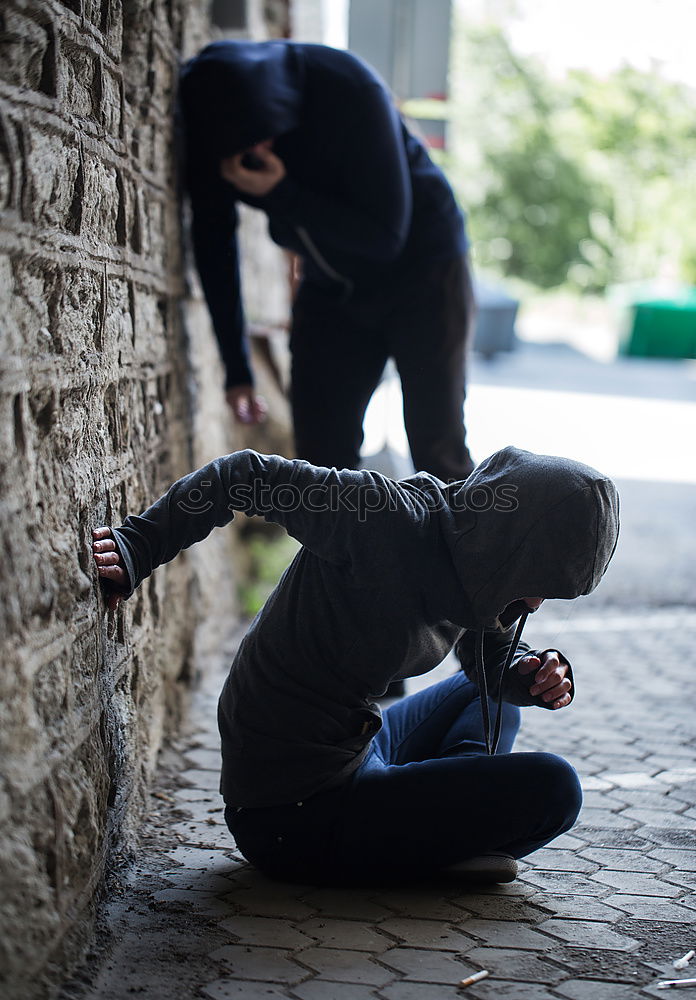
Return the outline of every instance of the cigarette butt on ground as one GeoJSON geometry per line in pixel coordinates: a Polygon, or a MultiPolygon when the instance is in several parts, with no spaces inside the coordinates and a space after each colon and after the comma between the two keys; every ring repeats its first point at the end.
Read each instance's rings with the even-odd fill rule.
{"type": "Polygon", "coordinates": [[[486,970],[482,970],[460,981],[458,985],[459,988],[464,988],[474,984],[484,979],[489,976],[489,972],[486,970]]]}

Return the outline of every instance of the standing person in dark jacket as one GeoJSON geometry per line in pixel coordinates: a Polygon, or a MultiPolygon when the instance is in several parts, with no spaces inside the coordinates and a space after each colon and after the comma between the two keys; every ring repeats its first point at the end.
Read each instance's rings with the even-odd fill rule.
{"type": "Polygon", "coordinates": [[[526,616],[548,597],[570,599],[595,589],[614,551],[618,533],[618,499],[612,482],[581,463],[507,448],[482,463],[467,481],[447,485],[424,473],[396,483],[376,473],[330,469],[246,451],[222,457],[181,480],[142,515],[128,518],[120,528],[97,528],[93,548],[100,578],[110,587],[109,606],[130,595],[153,570],[243,511],[283,525],[303,545],[241,643],[220,698],[218,715],[222,742],[222,792],[229,826],[243,854],[259,868],[281,878],[316,881],[409,876],[453,868],[470,877],[508,882],[516,873],[515,862],[571,827],[579,811],[582,791],[571,765],[550,753],[511,753],[522,704],[561,709],[573,699],[573,676],[567,659],[557,650],[532,650],[519,640],[526,616]],[[380,712],[374,701],[394,679],[424,674],[441,662],[455,643],[465,670],[380,712]]]}
{"type": "Polygon", "coordinates": [[[227,398],[238,420],[253,423],[263,419],[265,406],[256,394],[245,343],[236,236],[236,202],[241,201],[267,213],[272,240],[302,257],[302,278],[294,305],[290,344],[292,355],[291,398],[297,455],[318,465],[358,468],[364,413],[389,357],[395,358],[403,389],[405,423],[414,464],[446,481],[464,479],[474,467],[466,444],[463,418],[465,349],[472,312],[472,297],[464,222],[447,181],[418,140],[407,131],[382,81],[355,55],[323,46],[280,41],[262,42],[230,41],[211,44],[183,68],[180,94],[187,149],[187,183],[193,211],[193,238],[196,260],[226,370],[227,398]]]}

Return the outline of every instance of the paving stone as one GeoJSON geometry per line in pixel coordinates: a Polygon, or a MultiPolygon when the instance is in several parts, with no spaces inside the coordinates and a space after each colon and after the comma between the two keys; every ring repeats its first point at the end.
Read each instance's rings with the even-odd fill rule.
{"type": "Polygon", "coordinates": [[[534,887],[526,883],[525,878],[519,878],[515,881],[510,883],[477,888],[471,887],[466,888],[462,887],[460,894],[455,898],[457,903],[465,907],[467,898],[471,895],[483,895],[494,896],[501,899],[511,899],[517,897],[522,897],[530,895],[536,891],[534,887]]]}
{"type": "Polygon", "coordinates": [[[655,858],[680,870],[685,871],[696,871],[696,849],[691,850],[687,850],[656,848],[650,851],[650,857],[655,858]]]}
{"type": "Polygon", "coordinates": [[[603,778],[591,775],[583,775],[581,778],[581,784],[584,792],[593,790],[602,791],[606,791],[611,789],[614,787],[612,783],[603,778]]]}
{"type": "Polygon", "coordinates": [[[625,771],[607,771],[603,774],[603,778],[619,788],[632,789],[639,789],[653,786],[653,781],[657,768],[649,770],[625,771]]]}
{"type": "Polygon", "coordinates": [[[223,848],[231,844],[232,840],[227,828],[216,824],[199,823],[190,821],[174,824],[171,828],[172,833],[184,843],[204,847],[214,847],[219,846],[223,848]]]}
{"type": "MultiPolygon", "coordinates": [[[[230,979],[219,979],[202,987],[203,994],[213,1000],[287,1000],[288,994],[282,989],[267,983],[240,982],[230,979]]],[[[299,988],[293,987],[295,991],[299,988]]]]}
{"type": "Polygon", "coordinates": [[[689,849],[693,847],[695,840],[694,834],[690,831],[663,827],[650,827],[646,826],[641,828],[641,835],[653,843],[662,847],[669,847],[689,849]]]}
{"type": "Polygon", "coordinates": [[[595,948],[601,948],[606,950],[631,951],[638,947],[639,942],[614,931],[609,923],[593,922],[588,921],[556,919],[553,918],[539,925],[539,932],[551,934],[578,947],[595,948]]]}
{"type": "Polygon", "coordinates": [[[614,906],[635,918],[649,920],[658,920],[674,922],[681,922],[693,920],[693,914],[683,905],[684,899],[677,902],[659,897],[616,894],[606,898],[607,904],[614,906]]]}
{"type": "Polygon", "coordinates": [[[655,842],[646,838],[644,829],[639,829],[638,833],[623,831],[610,830],[585,826],[581,829],[587,846],[594,846],[608,848],[616,848],[630,850],[639,850],[648,851],[655,846],[655,842]]]}
{"type": "Polygon", "coordinates": [[[673,768],[662,771],[656,776],[658,781],[670,784],[681,785],[694,782],[696,778],[696,767],[692,767],[673,768]]]}
{"type": "Polygon", "coordinates": [[[218,897],[208,892],[189,890],[176,888],[157,891],[153,895],[154,902],[161,905],[167,904],[177,908],[189,908],[197,913],[219,917],[229,916],[232,911],[230,906],[218,897]]]}
{"type": "Polygon", "coordinates": [[[246,887],[226,894],[221,898],[229,905],[239,907],[251,915],[285,918],[294,921],[300,921],[315,914],[315,910],[302,901],[279,889],[269,888],[251,890],[246,887]]]}
{"type": "Polygon", "coordinates": [[[681,802],[675,791],[656,784],[649,789],[621,790],[621,799],[628,805],[645,808],[669,809],[681,802]]]}
{"type": "Polygon", "coordinates": [[[585,920],[611,921],[619,918],[620,913],[607,902],[613,897],[605,897],[601,902],[595,897],[576,895],[564,895],[544,893],[540,893],[538,897],[532,897],[532,902],[559,917],[570,920],[574,919],[585,920]]]}
{"type": "Polygon", "coordinates": [[[598,774],[612,784],[615,788],[625,789],[649,787],[654,783],[654,776],[659,768],[651,768],[645,765],[640,755],[629,753],[599,753],[595,752],[588,758],[591,763],[598,766],[598,774]]]}
{"type": "Polygon", "coordinates": [[[194,787],[177,788],[173,793],[174,797],[181,802],[187,803],[198,801],[207,801],[212,803],[220,800],[219,791],[217,794],[207,789],[203,789],[194,787]]]}
{"type": "Polygon", "coordinates": [[[644,763],[648,766],[655,766],[660,772],[672,770],[676,766],[678,759],[683,759],[684,766],[688,766],[694,761],[694,750],[692,746],[672,744],[655,753],[651,753],[644,759],[644,763]]]}
{"type": "Polygon", "coordinates": [[[219,779],[221,767],[221,752],[219,748],[215,749],[210,749],[203,747],[192,750],[186,750],[184,753],[185,760],[197,769],[216,772],[217,780],[217,788],[219,785],[219,779]]]}
{"type": "Polygon", "coordinates": [[[378,924],[380,931],[389,933],[406,945],[414,947],[431,948],[438,950],[463,951],[475,945],[474,940],[461,932],[453,929],[446,923],[442,921],[407,918],[391,918],[378,924]]]}
{"type": "Polygon", "coordinates": [[[367,892],[349,890],[319,889],[304,894],[303,899],[314,910],[332,917],[371,921],[378,920],[391,915],[389,910],[375,902],[371,899],[367,892]]]}
{"type": "Polygon", "coordinates": [[[380,962],[400,972],[409,980],[429,983],[446,984],[456,984],[462,979],[472,974],[477,969],[467,959],[463,961],[456,958],[447,952],[428,949],[404,948],[394,948],[380,956],[380,962]]]}
{"type": "Polygon", "coordinates": [[[639,826],[639,822],[631,819],[620,813],[613,812],[609,809],[595,808],[583,808],[580,814],[579,821],[579,830],[581,833],[585,825],[592,827],[600,827],[604,829],[623,830],[634,830],[639,826]]]}
{"type": "Polygon", "coordinates": [[[674,897],[679,895],[678,888],[652,875],[638,872],[627,872],[603,870],[598,872],[592,877],[595,881],[619,890],[624,894],[632,894],[646,896],[674,897]]]}
{"type": "Polygon", "coordinates": [[[537,851],[528,859],[536,868],[585,873],[591,873],[597,869],[597,864],[581,856],[573,851],[548,847],[537,851]]]}
{"type": "Polygon", "coordinates": [[[222,922],[219,926],[239,939],[239,943],[273,947],[284,949],[301,949],[313,945],[313,939],[303,932],[295,928],[286,920],[254,916],[238,915],[222,922]]]}
{"type": "Polygon", "coordinates": [[[615,792],[603,790],[589,790],[583,787],[583,804],[586,808],[593,809],[597,808],[608,809],[615,811],[623,809],[630,804],[624,797],[615,792]]]}
{"type": "Polygon", "coordinates": [[[674,870],[663,875],[664,880],[669,882],[677,886],[692,890],[696,889],[696,872],[679,872],[674,870]]]}
{"type": "Polygon", "coordinates": [[[502,948],[538,949],[542,950],[554,944],[529,926],[514,921],[471,919],[463,924],[463,930],[468,934],[480,939],[488,946],[502,948]]]}
{"type": "Polygon", "coordinates": [[[570,1000],[637,1000],[636,986],[598,980],[587,980],[573,979],[556,987],[557,992],[570,1000]]]}
{"type": "Polygon", "coordinates": [[[696,789],[690,785],[686,785],[682,787],[673,787],[667,790],[664,794],[668,794],[670,799],[684,803],[690,806],[696,798],[696,789]]]}
{"type": "Polygon", "coordinates": [[[192,821],[209,825],[213,822],[218,825],[226,826],[224,815],[224,808],[220,805],[221,799],[218,797],[214,799],[206,799],[182,804],[183,807],[192,821]]]}
{"type": "Polygon", "coordinates": [[[527,951],[482,947],[467,952],[466,959],[480,968],[487,969],[492,976],[502,979],[551,985],[561,981],[567,977],[567,973],[544,959],[539,953],[527,951]]]}
{"type": "Polygon", "coordinates": [[[467,901],[467,906],[473,915],[490,919],[513,920],[530,923],[534,923],[546,918],[546,914],[526,899],[519,900],[494,896],[471,896],[467,901]]]}
{"type": "Polygon", "coordinates": [[[464,992],[459,993],[460,1000],[465,996],[475,998],[479,1000],[557,1000],[557,996],[553,994],[544,986],[534,983],[506,982],[499,979],[490,977],[469,988],[464,992]]]}
{"type": "MultiPolygon", "coordinates": [[[[376,963],[368,953],[359,951],[316,947],[294,954],[297,961],[317,973],[322,980],[382,986],[394,980],[394,974],[376,963]]],[[[379,958],[384,961],[384,955],[379,958]]]]}
{"type": "MultiPolygon", "coordinates": [[[[463,993],[454,985],[438,984],[436,988],[431,984],[425,984],[409,981],[400,981],[379,990],[379,997],[385,1000],[461,1000],[463,993]]],[[[327,996],[317,997],[317,1000],[328,1000],[327,996]]],[[[345,1000],[352,1000],[348,996],[345,1000]]],[[[468,994],[473,998],[474,994],[468,994]]]]}
{"type": "Polygon", "coordinates": [[[226,945],[210,953],[210,958],[215,961],[224,962],[228,969],[228,974],[231,978],[290,984],[299,982],[307,977],[306,971],[291,960],[288,952],[272,948],[237,945],[226,945]]]}
{"type": "Polygon", "coordinates": [[[292,995],[300,1000],[372,1000],[380,995],[375,990],[368,986],[359,985],[352,983],[347,984],[334,982],[328,988],[326,981],[313,979],[292,987],[292,995]]]}
{"type": "Polygon", "coordinates": [[[419,918],[430,918],[456,922],[468,914],[470,896],[466,897],[465,902],[460,906],[458,901],[451,901],[430,893],[417,895],[411,890],[395,890],[389,892],[381,891],[371,897],[374,902],[386,910],[419,918]]]}
{"type": "Polygon", "coordinates": [[[392,947],[393,943],[391,939],[381,934],[374,928],[359,920],[345,920],[322,917],[313,918],[302,923],[301,928],[302,932],[317,940],[321,945],[374,952],[379,953],[392,947]]]}
{"type": "Polygon", "coordinates": [[[181,889],[205,892],[217,895],[229,892],[231,885],[230,881],[217,872],[208,872],[182,867],[166,872],[162,872],[161,877],[174,884],[181,889]]]}
{"type": "MultiPolygon", "coordinates": [[[[553,841],[553,846],[558,849],[567,850],[577,850],[584,846],[585,842],[580,837],[576,836],[574,830],[573,834],[569,833],[563,834],[553,841]]],[[[529,857],[533,860],[537,852],[529,857]]]]}
{"type": "Polygon", "coordinates": [[[219,793],[220,777],[220,769],[218,765],[217,771],[197,769],[190,769],[183,771],[179,774],[179,778],[184,782],[196,789],[219,793]]]}
{"type": "Polygon", "coordinates": [[[545,889],[551,893],[558,893],[562,895],[590,895],[600,896],[608,893],[608,889],[597,882],[578,874],[552,871],[536,870],[529,873],[524,877],[535,887],[545,889]]]}
{"type": "Polygon", "coordinates": [[[232,871],[238,868],[239,864],[222,850],[183,846],[181,846],[173,850],[166,852],[166,856],[174,861],[184,865],[188,868],[209,871],[223,872],[228,869],[232,871]]]}
{"type": "Polygon", "coordinates": [[[659,873],[665,870],[666,864],[653,857],[646,856],[644,852],[627,850],[587,847],[580,852],[582,856],[598,864],[604,869],[622,871],[631,871],[649,873],[659,873]]]}
{"type": "Polygon", "coordinates": [[[622,815],[646,825],[653,826],[673,827],[680,830],[696,831],[696,821],[687,817],[682,813],[676,812],[670,812],[665,809],[656,809],[629,807],[623,811],[622,815]]]}

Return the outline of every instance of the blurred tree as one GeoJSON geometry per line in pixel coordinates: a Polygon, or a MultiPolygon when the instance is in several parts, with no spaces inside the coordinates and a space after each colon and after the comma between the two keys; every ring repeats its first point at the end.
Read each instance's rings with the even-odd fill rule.
{"type": "Polygon", "coordinates": [[[657,73],[645,73],[628,66],[603,79],[576,70],[568,78],[569,112],[559,123],[559,131],[576,153],[591,163],[592,174],[611,190],[613,231],[610,235],[615,277],[621,280],[652,277],[659,273],[696,284],[696,120],[694,116],[694,92],[690,87],[662,79],[657,73]]]}
{"type": "Polygon", "coordinates": [[[583,291],[600,291],[610,282],[648,278],[661,274],[696,281],[696,125],[693,115],[693,92],[687,87],[626,66],[604,79],[576,70],[563,79],[553,78],[537,60],[516,55],[499,27],[466,31],[461,25],[455,33],[452,85],[453,100],[451,178],[469,214],[477,263],[549,288],[566,282],[583,291]]]}

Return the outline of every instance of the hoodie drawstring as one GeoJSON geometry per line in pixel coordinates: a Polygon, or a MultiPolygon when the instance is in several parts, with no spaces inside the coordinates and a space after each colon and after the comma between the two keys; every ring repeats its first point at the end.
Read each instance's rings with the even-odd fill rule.
{"type": "Polygon", "coordinates": [[[500,737],[502,721],[503,681],[517,651],[528,615],[528,612],[522,614],[515,631],[511,645],[498,678],[498,692],[495,725],[493,734],[491,737],[491,723],[488,699],[488,690],[485,670],[484,647],[485,630],[481,628],[477,631],[475,651],[477,682],[481,699],[481,710],[485,742],[488,755],[495,755],[500,737]]]}

